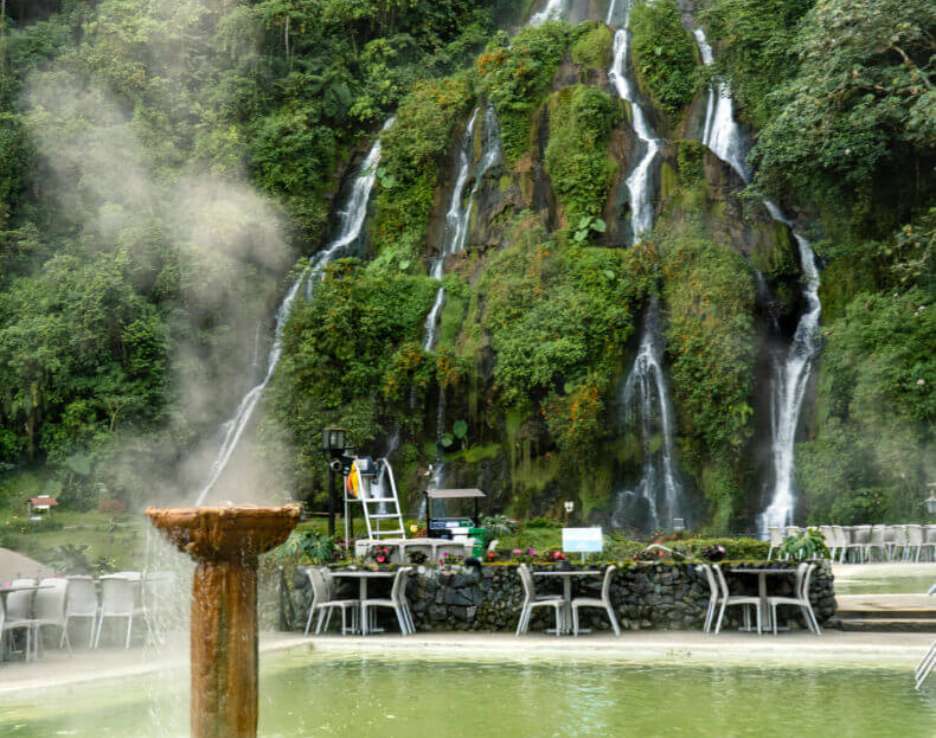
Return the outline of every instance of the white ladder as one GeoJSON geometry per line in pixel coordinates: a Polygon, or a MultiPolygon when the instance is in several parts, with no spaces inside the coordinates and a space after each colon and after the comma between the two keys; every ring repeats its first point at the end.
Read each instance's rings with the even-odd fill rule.
{"type": "MultiPolygon", "coordinates": [[[[915,687],[918,691],[922,686],[936,665],[936,640],[930,646],[928,651],[915,670],[915,687]]],[[[928,596],[936,595],[936,585],[933,585],[928,591],[928,596]]]]}
{"type": "Polygon", "coordinates": [[[378,471],[376,477],[366,477],[358,472],[359,490],[357,498],[346,498],[346,502],[358,502],[362,505],[369,540],[380,540],[384,538],[405,538],[404,524],[400,508],[398,494],[392,469],[386,458],[376,460],[378,471]]]}

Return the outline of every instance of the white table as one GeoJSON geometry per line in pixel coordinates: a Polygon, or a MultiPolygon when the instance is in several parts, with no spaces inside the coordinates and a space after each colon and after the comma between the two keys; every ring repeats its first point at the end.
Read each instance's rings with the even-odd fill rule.
{"type": "MultiPolygon", "coordinates": [[[[360,621],[361,635],[366,636],[371,630],[367,624],[365,603],[367,599],[367,589],[368,581],[372,579],[393,579],[396,575],[396,571],[344,570],[330,570],[330,576],[337,578],[358,579],[359,583],[360,621]]],[[[373,632],[380,632],[374,628],[373,632]]]]}
{"type": "MultiPolygon", "coordinates": [[[[727,570],[733,574],[758,575],[758,591],[763,629],[769,632],[772,630],[772,614],[768,602],[766,579],[767,575],[778,576],[795,576],[798,571],[794,568],[756,568],[733,567],[727,570]]],[[[742,628],[742,630],[752,631],[757,629],[753,628],[742,628]]],[[[786,627],[778,627],[778,630],[790,630],[786,627]]]]}
{"type": "MultiPolygon", "coordinates": [[[[532,572],[534,577],[561,577],[563,584],[563,619],[564,623],[563,634],[570,634],[572,630],[571,624],[572,620],[571,605],[571,586],[573,577],[583,577],[594,576],[601,577],[604,573],[600,570],[583,570],[570,569],[566,570],[559,570],[537,571],[532,572]]],[[[580,629],[579,633],[588,633],[589,631],[585,629],[580,629]]]]}

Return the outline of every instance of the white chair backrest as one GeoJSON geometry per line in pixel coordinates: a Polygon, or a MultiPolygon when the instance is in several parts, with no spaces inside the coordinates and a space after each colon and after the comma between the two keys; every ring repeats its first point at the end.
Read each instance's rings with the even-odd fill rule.
{"type": "Polygon", "coordinates": [[[864,544],[870,543],[872,526],[868,525],[861,525],[859,526],[855,526],[853,530],[853,543],[864,544]]]}
{"type": "Polygon", "coordinates": [[[720,565],[716,564],[712,566],[712,568],[716,575],[719,587],[722,597],[726,598],[730,596],[730,594],[726,579],[720,565]]]}
{"type": "Polygon", "coordinates": [[[786,527],[785,533],[787,537],[792,536],[798,536],[802,533],[803,529],[798,526],[791,526],[786,527]]]}
{"type": "Polygon", "coordinates": [[[936,543],[936,525],[927,525],[925,529],[925,543],[936,543]]]}
{"type": "Polygon", "coordinates": [[[398,603],[405,594],[405,592],[409,574],[412,569],[409,567],[400,567],[397,571],[393,581],[391,592],[391,600],[398,603]]]}
{"type": "MultiPolygon", "coordinates": [[[[801,564],[800,568],[805,567],[799,586],[797,593],[797,598],[808,601],[811,578],[817,568],[817,564],[801,564]]],[[[798,571],[798,578],[800,576],[798,571]]]]}
{"type": "Polygon", "coordinates": [[[768,527],[769,539],[770,546],[777,546],[782,545],[784,538],[783,530],[778,527],[768,527]]]}
{"type": "Polygon", "coordinates": [[[134,612],[137,595],[137,582],[120,576],[113,575],[100,578],[101,586],[101,613],[109,615],[128,615],[134,612]]]}
{"type": "Polygon", "coordinates": [[[819,531],[823,536],[828,547],[832,547],[836,545],[836,534],[831,525],[819,525],[819,531]]]}
{"type": "Polygon", "coordinates": [[[71,576],[67,578],[69,583],[66,600],[66,613],[73,615],[91,615],[96,614],[98,607],[98,598],[93,579],[89,576],[71,576]]]}
{"type": "Polygon", "coordinates": [[[918,546],[924,542],[924,531],[922,526],[918,524],[909,524],[905,526],[907,532],[908,544],[912,546],[918,546]]]}
{"type": "Polygon", "coordinates": [[[796,573],[796,579],[794,592],[797,598],[802,598],[802,593],[804,578],[811,565],[806,562],[802,562],[797,566],[796,573]]]}
{"type": "Polygon", "coordinates": [[[870,540],[871,543],[878,545],[885,543],[886,526],[882,525],[874,525],[871,527],[870,540]]]}
{"type": "Polygon", "coordinates": [[[610,589],[614,573],[617,569],[616,565],[613,564],[608,566],[605,572],[602,587],[601,599],[609,603],[610,599],[610,589]]]}
{"type": "Polygon", "coordinates": [[[907,531],[905,525],[896,525],[894,526],[890,526],[893,530],[894,537],[892,542],[899,547],[907,544],[907,531]]]}
{"type": "Polygon", "coordinates": [[[522,582],[526,597],[529,599],[534,599],[536,595],[535,586],[532,575],[528,567],[525,563],[521,563],[518,567],[518,573],[522,582]]]}
{"type": "Polygon", "coordinates": [[[40,587],[49,587],[44,589],[40,589],[36,592],[33,603],[34,618],[45,620],[55,620],[60,621],[64,619],[66,599],[69,582],[64,578],[48,578],[40,580],[40,587]]]}
{"type": "Polygon", "coordinates": [[[313,607],[324,603],[330,601],[328,586],[322,573],[318,567],[306,567],[305,572],[312,588],[313,599],[312,604],[313,607]]]}
{"type": "MultiPolygon", "coordinates": [[[[30,619],[32,616],[32,603],[34,594],[34,590],[14,592],[7,593],[6,604],[6,614],[8,620],[15,620],[30,619]]],[[[30,587],[35,586],[36,582],[31,578],[17,578],[12,581],[11,587],[30,587]]]]}
{"type": "Polygon", "coordinates": [[[705,564],[698,565],[697,570],[702,572],[705,576],[710,590],[710,595],[718,595],[719,593],[718,583],[716,582],[714,574],[713,574],[711,565],[705,564]]]}

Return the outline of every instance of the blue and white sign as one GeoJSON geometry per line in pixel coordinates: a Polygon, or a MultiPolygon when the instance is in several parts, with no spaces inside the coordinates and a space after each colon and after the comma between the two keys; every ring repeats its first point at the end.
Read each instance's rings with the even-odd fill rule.
{"type": "Polygon", "coordinates": [[[562,528],[562,547],[564,552],[569,553],[600,553],[603,549],[603,533],[600,527],[592,528],[562,528]]]}

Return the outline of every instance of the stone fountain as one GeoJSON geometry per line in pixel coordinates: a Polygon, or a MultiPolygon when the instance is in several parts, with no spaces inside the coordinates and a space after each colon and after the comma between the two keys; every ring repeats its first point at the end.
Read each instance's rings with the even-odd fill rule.
{"type": "Polygon", "coordinates": [[[256,738],[258,714],[258,658],[257,571],[259,555],[283,543],[299,521],[299,506],[289,505],[281,507],[255,507],[247,506],[147,509],[146,515],[176,546],[197,560],[192,596],[191,638],[191,738],[256,738]]]}

